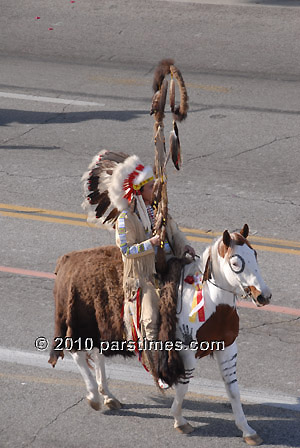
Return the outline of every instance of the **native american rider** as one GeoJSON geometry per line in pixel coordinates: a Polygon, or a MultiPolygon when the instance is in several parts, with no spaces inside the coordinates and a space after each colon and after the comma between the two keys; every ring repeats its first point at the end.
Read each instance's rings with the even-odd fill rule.
{"type": "MultiPolygon", "coordinates": [[[[160,241],[159,235],[153,235],[154,217],[154,211],[151,204],[152,200],[152,191],[154,183],[154,175],[151,167],[143,165],[137,156],[132,156],[127,159],[114,170],[110,194],[115,204],[126,204],[119,216],[116,225],[116,244],[121,250],[124,266],[123,288],[126,302],[134,299],[139,289],[141,294],[141,329],[143,337],[150,341],[156,339],[158,334],[159,305],[158,285],[156,279],[155,258],[160,241]]],[[[193,258],[195,254],[194,249],[188,245],[185,235],[181,232],[173,219],[168,215],[166,231],[167,237],[164,246],[165,255],[167,259],[175,256],[181,257],[188,252],[193,258]]]]}

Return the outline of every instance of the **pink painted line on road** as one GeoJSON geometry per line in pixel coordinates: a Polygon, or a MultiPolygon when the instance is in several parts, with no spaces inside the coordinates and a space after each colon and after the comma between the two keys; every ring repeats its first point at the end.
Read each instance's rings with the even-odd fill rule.
{"type": "Polygon", "coordinates": [[[15,268],[11,267],[0,266],[0,272],[5,272],[14,274],[19,275],[24,275],[28,276],[46,278],[51,279],[55,279],[56,275],[52,273],[36,271],[24,269],[15,268]]]}
{"type": "MultiPolygon", "coordinates": [[[[261,310],[278,313],[291,315],[296,316],[300,316],[300,309],[280,306],[274,305],[267,305],[263,307],[258,307],[250,302],[244,302],[238,301],[238,306],[241,307],[251,309],[261,310]]],[[[51,279],[55,279],[56,275],[52,273],[29,270],[10,267],[0,266],[0,272],[5,272],[14,274],[19,275],[23,275],[51,279]]]]}
{"type": "Polygon", "coordinates": [[[300,316],[300,309],[280,306],[274,305],[266,305],[262,307],[258,307],[254,304],[250,302],[244,302],[238,301],[238,306],[241,307],[252,309],[257,309],[267,311],[284,314],[292,315],[296,316],[300,316]]]}

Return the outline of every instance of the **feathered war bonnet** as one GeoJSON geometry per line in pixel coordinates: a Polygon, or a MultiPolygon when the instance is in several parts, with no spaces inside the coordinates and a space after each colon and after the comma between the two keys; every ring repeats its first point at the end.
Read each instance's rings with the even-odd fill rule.
{"type": "Polygon", "coordinates": [[[94,157],[92,162],[89,166],[89,170],[82,177],[85,199],[82,206],[88,214],[88,222],[96,224],[98,226],[103,226],[108,229],[112,229],[120,213],[133,207],[138,212],[144,226],[145,230],[150,230],[151,226],[146,207],[141,195],[141,189],[145,184],[154,179],[153,169],[149,166],[144,166],[140,160],[136,155],[130,156],[124,153],[119,153],[111,151],[103,150],[94,157]]]}
{"type": "Polygon", "coordinates": [[[151,227],[150,221],[144,201],[141,195],[141,188],[149,182],[154,180],[154,174],[151,166],[144,166],[140,160],[135,154],[134,156],[129,157],[121,164],[120,164],[114,169],[108,191],[111,201],[119,211],[128,210],[131,205],[136,208],[140,218],[146,231],[150,231],[151,227]]]}

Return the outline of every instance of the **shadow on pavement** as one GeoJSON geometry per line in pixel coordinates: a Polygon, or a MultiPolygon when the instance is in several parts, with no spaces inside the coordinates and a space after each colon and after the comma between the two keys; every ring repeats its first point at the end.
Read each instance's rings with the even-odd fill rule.
{"type": "Polygon", "coordinates": [[[125,122],[135,119],[142,115],[149,115],[149,111],[141,110],[110,111],[99,110],[97,111],[63,112],[40,112],[11,109],[0,109],[0,126],[5,126],[11,123],[30,124],[45,124],[52,123],[56,124],[71,123],[77,123],[92,120],[109,120],[125,122]]]}
{"type": "MultiPolygon", "coordinates": [[[[262,438],[265,446],[271,445],[297,448],[300,447],[300,412],[289,410],[266,405],[248,404],[243,404],[243,408],[249,424],[253,427],[262,438]]],[[[233,413],[232,414],[230,402],[204,401],[202,397],[201,400],[197,400],[185,399],[183,405],[183,414],[196,430],[188,437],[215,437],[220,438],[237,437],[241,437],[241,433],[235,425],[233,413]],[[226,417],[222,418],[222,414],[226,414],[226,417]]],[[[123,409],[117,412],[123,415],[142,418],[142,419],[157,418],[159,409],[164,409],[169,410],[173,401],[172,397],[149,396],[149,404],[132,403],[125,405],[123,409]]],[[[160,414],[158,418],[174,420],[172,416],[160,414]]]]}
{"type": "Polygon", "coordinates": [[[245,3],[262,5],[273,6],[283,6],[296,7],[300,6],[300,1],[298,0],[246,0],[245,3]]]}

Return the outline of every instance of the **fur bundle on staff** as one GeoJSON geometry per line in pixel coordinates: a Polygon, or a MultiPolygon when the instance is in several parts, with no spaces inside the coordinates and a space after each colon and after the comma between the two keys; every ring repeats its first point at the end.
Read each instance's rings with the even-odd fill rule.
{"type": "Polygon", "coordinates": [[[166,166],[170,157],[171,157],[176,169],[179,170],[182,162],[181,155],[181,149],[177,124],[176,122],[180,122],[186,119],[188,108],[188,96],[184,81],[181,72],[174,64],[173,59],[165,59],[160,62],[154,73],[153,88],[154,92],[150,114],[154,116],[155,121],[154,128],[155,156],[155,173],[156,179],[153,191],[153,203],[156,210],[156,218],[155,231],[160,235],[161,241],[161,247],[157,255],[157,270],[160,272],[165,270],[165,264],[163,248],[166,235],[166,227],[168,211],[167,181],[166,170],[166,166]],[[170,107],[173,117],[173,129],[170,134],[168,156],[167,154],[164,133],[164,125],[163,120],[165,116],[165,108],[168,86],[168,82],[165,78],[170,73],[171,77],[169,91],[170,107]],[[180,97],[180,104],[176,107],[175,100],[175,79],[179,87],[180,97]]]}
{"type": "MultiPolygon", "coordinates": [[[[164,119],[164,110],[165,102],[160,102],[160,98],[166,95],[166,94],[162,88],[166,75],[171,74],[170,89],[170,106],[173,117],[174,120],[180,122],[187,118],[188,104],[188,97],[186,87],[180,70],[174,65],[174,61],[171,59],[165,59],[160,62],[156,69],[154,74],[153,87],[154,94],[152,101],[151,114],[162,114],[164,119]],[[175,107],[175,83],[174,78],[177,82],[180,93],[180,104],[175,107]]],[[[157,115],[154,120],[161,121],[157,115]]]]}

